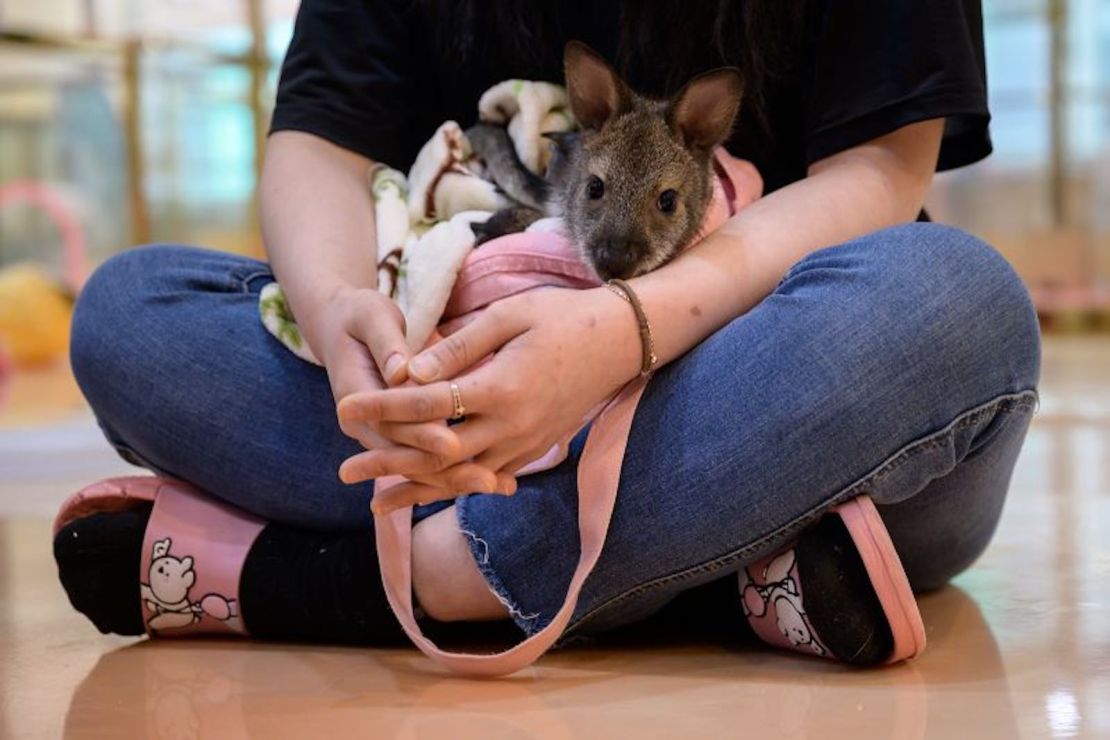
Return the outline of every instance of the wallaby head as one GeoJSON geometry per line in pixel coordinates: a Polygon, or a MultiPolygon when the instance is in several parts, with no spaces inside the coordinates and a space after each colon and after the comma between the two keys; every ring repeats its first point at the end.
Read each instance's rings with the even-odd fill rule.
{"type": "Polygon", "coordinates": [[[581,128],[566,165],[555,197],[571,235],[601,279],[625,278],[649,272],[672,258],[696,233],[711,197],[712,151],[729,136],[740,106],[743,85],[739,70],[723,67],[694,77],[671,100],[656,100],[635,93],[601,57],[583,43],[571,41],[565,49],[565,75],[571,109],[581,128]]]}

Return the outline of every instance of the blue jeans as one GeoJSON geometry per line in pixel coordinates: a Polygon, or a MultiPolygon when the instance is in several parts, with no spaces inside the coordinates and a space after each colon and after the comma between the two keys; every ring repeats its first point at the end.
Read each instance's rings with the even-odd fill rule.
{"type": "MultiPolygon", "coordinates": [[[[973,562],[988,544],[999,518],[1013,467],[1035,406],[1040,332],[1026,290],[1006,261],[985,243],[950,227],[912,223],[813,253],[792,267],[772,295],[654,375],[635,417],[607,547],[584,590],[571,631],[585,635],[647,617],[685,589],[719,578],[787,543],[828,508],[866,491],[876,501],[916,589],[936,588],[973,562]]],[[[151,246],[124,252],[105,263],[88,282],[76,307],[71,356],[77,378],[109,439],[127,460],[184,479],[239,507],[287,525],[328,530],[369,530],[371,485],[343,486],[335,470],[359,445],[340,433],[325,372],[298,359],[267,334],[257,317],[258,290],[273,279],[267,264],[252,259],[179,246],[151,246]]],[[[576,464],[581,434],[569,459],[555,469],[523,478],[515,497],[473,495],[456,500],[457,516],[481,571],[525,632],[534,632],[554,616],[577,560],[576,464]]]]}

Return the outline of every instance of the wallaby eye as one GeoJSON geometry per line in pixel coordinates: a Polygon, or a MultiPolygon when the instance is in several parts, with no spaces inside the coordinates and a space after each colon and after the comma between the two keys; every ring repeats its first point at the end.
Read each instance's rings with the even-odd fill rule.
{"type": "Polygon", "coordinates": [[[673,213],[677,205],[677,192],[673,189],[667,189],[659,195],[657,203],[659,210],[665,213],[673,213]]]}
{"type": "Polygon", "coordinates": [[[591,175],[586,184],[586,196],[592,200],[600,199],[604,193],[604,184],[602,180],[596,176],[591,175]]]}

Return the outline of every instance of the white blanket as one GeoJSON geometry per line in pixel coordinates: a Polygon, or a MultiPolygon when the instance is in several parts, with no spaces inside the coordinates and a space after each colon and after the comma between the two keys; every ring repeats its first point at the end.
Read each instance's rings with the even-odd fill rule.
{"type": "MultiPolygon", "coordinates": [[[[469,224],[486,220],[493,212],[510,204],[483,172],[462,129],[452,120],[441,125],[420,151],[408,175],[376,163],[368,174],[370,193],[374,199],[379,290],[397,301],[407,321],[407,343],[414,352],[425,346],[440,319],[463,261],[474,247],[475,238],[469,224]]],[[[506,126],[520,160],[535,173],[543,175],[550,156],[550,145],[541,135],[546,132],[571,130],[575,127],[564,88],[550,83],[509,79],[492,87],[479,99],[479,119],[506,126]]],[[[262,289],[259,303],[261,319],[269,332],[301,358],[320,365],[298,330],[280,286],[274,282],[262,289]]],[[[550,228],[550,223],[537,222],[538,228],[550,228]]]]}

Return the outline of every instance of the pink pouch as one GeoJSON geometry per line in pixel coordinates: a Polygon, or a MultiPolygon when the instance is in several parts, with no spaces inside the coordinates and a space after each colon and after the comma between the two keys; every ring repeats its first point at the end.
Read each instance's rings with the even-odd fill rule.
{"type": "MultiPolygon", "coordinates": [[[[488,676],[510,674],[533,663],[558,639],[568,625],[584,583],[602,551],[617,492],[625,448],[636,407],[647,381],[638,377],[592,413],[593,422],[578,467],[580,555],[563,604],[547,627],[510,649],[496,654],[451,653],[440,649],[423,635],[414,615],[412,596],[411,545],[412,507],[408,507],[375,517],[376,544],[385,592],[398,620],[414,644],[434,661],[457,673],[488,676]]],[[[529,232],[501,237],[472,252],[461,269],[440,325],[440,334],[447,334],[472,315],[495,301],[537,287],[591,288],[601,284],[591,269],[582,262],[574,245],[567,238],[553,232],[529,232]]],[[[760,197],[763,182],[754,167],[720,149],[716,152],[713,200],[695,242],[711,232],[743,206],[760,197]]],[[[521,472],[531,472],[553,466],[566,456],[566,439],[521,472]]],[[[375,494],[399,484],[403,479],[392,477],[375,481],[375,494]]]]}

